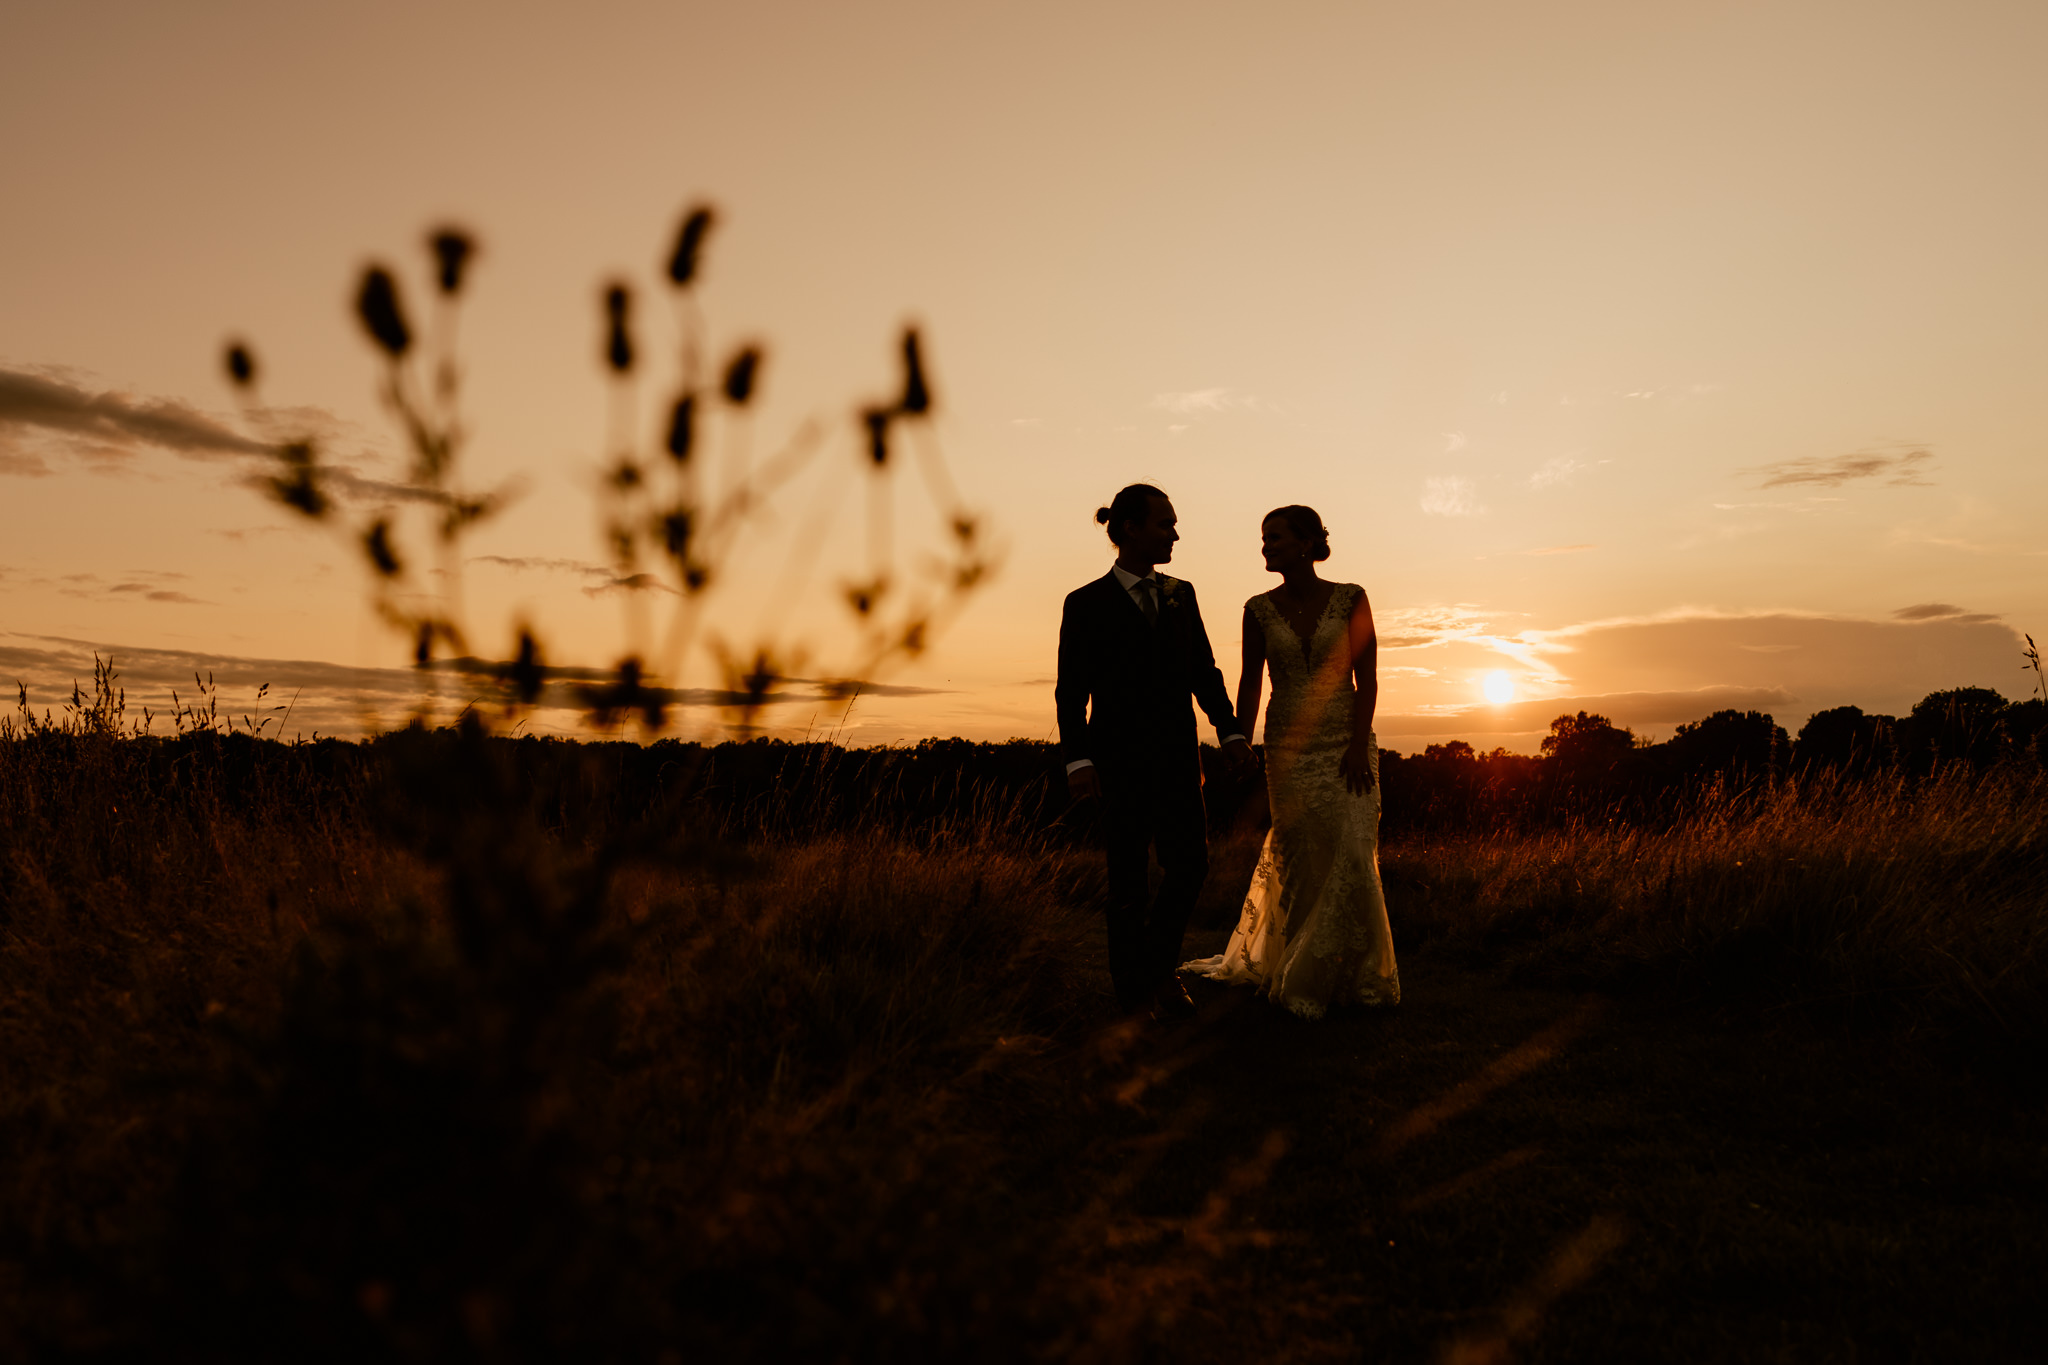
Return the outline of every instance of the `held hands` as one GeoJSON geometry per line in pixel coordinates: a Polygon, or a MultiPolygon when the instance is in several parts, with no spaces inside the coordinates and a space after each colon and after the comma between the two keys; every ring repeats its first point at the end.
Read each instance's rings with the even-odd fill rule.
{"type": "Polygon", "coordinates": [[[1340,762],[1340,771],[1350,792],[1355,795],[1363,795],[1373,790],[1375,783],[1371,754],[1372,742],[1369,738],[1363,742],[1356,740],[1348,747],[1340,762]]]}
{"type": "MultiPolygon", "coordinates": [[[[1240,738],[1225,744],[1220,751],[1227,774],[1234,779],[1242,779],[1256,771],[1257,760],[1248,742],[1240,738]]],[[[1077,802],[1102,796],[1097,768],[1091,764],[1069,771],[1068,778],[1070,801],[1077,802]]]]}

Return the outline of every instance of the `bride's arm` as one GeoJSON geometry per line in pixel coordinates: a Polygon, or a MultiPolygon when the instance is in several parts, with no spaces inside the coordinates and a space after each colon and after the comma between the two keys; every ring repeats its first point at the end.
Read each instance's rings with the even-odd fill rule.
{"type": "Polygon", "coordinates": [[[1265,643],[1263,631],[1248,604],[1244,613],[1242,632],[1242,664],[1236,699],[1236,714],[1248,738],[1257,724],[1259,703],[1261,698],[1265,660],[1265,643]]]}
{"type": "Polygon", "coordinates": [[[1377,700],[1377,638],[1368,598],[1361,589],[1349,621],[1349,637],[1355,686],[1353,738],[1341,765],[1351,791],[1361,793],[1370,790],[1374,781],[1369,752],[1377,700]]]}

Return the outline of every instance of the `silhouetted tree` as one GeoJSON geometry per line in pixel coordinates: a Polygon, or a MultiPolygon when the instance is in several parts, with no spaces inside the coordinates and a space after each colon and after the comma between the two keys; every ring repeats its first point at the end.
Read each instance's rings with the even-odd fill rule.
{"type": "Polygon", "coordinates": [[[1859,772],[1889,763],[1895,759],[1896,719],[1890,716],[1866,714],[1857,706],[1843,706],[1817,712],[1805,722],[1793,747],[1793,765],[1803,769],[1830,768],[1859,772]]]}
{"type": "Polygon", "coordinates": [[[1543,755],[1554,760],[1565,774],[1578,778],[1611,773],[1634,749],[1634,737],[1630,729],[1615,727],[1607,717],[1582,711],[1574,715],[1560,716],[1552,722],[1549,735],[1541,741],[1540,749],[1543,755]]]}
{"type": "Polygon", "coordinates": [[[1934,692],[1917,702],[1900,728],[1900,751],[1913,767],[1923,771],[1937,765],[1960,761],[1981,767],[2005,756],[2010,746],[2002,716],[2011,706],[2005,697],[1989,688],[1967,687],[1934,692]]]}
{"type": "Polygon", "coordinates": [[[2011,704],[2001,716],[2014,756],[2031,756],[2038,761],[2048,760],[2048,709],[2048,702],[2037,697],[2011,704]]]}
{"type": "Polygon", "coordinates": [[[1667,758],[1677,773],[1689,776],[1712,774],[1765,776],[1783,768],[1790,754],[1790,742],[1784,729],[1774,723],[1773,716],[1755,711],[1740,711],[1720,710],[1701,720],[1681,725],[1665,747],[1667,758]]]}

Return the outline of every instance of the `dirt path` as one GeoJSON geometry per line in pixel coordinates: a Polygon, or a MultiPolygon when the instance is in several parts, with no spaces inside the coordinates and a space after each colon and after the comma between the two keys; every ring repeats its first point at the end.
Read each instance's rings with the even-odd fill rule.
{"type": "MultiPolygon", "coordinates": [[[[2039,1100],[2016,1105],[2007,1086],[1946,1071],[1897,1040],[1833,1035],[1798,1012],[1717,1011],[1697,1001],[1616,1000],[1508,985],[1486,972],[1423,953],[1404,959],[1401,1009],[1304,1025],[1242,992],[1198,984],[1199,1018],[1137,1039],[1111,1084],[1109,1132],[1092,1146],[1105,1205],[1097,1284],[1108,1313],[1093,1331],[1103,1355],[1186,1360],[2020,1360],[2042,1266],[2048,1266],[2048,1129],[2039,1100]]],[[[1220,950],[1222,935],[1190,934],[1190,954],[1220,950]]]]}

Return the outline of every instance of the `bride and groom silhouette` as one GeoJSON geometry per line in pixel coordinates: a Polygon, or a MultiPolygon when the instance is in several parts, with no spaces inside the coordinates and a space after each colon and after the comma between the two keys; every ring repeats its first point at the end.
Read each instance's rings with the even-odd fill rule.
{"type": "Polygon", "coordinates": [[[1177,971],[1252,986],[1301,1017],[1320,1018],[1335,1004],[1392,1005],[1399,1001],[1399,981],[1377,865],[1378,753],[1371,728],[1376,697],[1376,637],[1364,589],[1321,579],[1313,566],[1329,556],[1327,531],[1312,508],[1278,508],[1261,523],[1265,566],[1282,576],[1282,586],[1245,603],[1243,665],[1235,706],[1226,693],[1191,584],[1157,572],[1179,538],[1172,501],[1155,486],[1134,483],[1095,513],[1119,553],[1109,573],[1067,595],[1061,625],[1056,699],[1061,749],[1074,799],[1099,799],[1108,871],[1107,928],[1111,975],[1121,1007],[1171,1021],[1196,1012],[1177,971]],[[1200,758],[1192,698],[1217,729],[1224,764],[1238,776],[1257,766],[1248,738],[1267,673],[1274,689],[1266,717],[1264,757],[1272,822],[1235,930],[1221,956],[1182,962],[1182,939],[1208,866],[1200,758]],[[1148,895],[1148,855],[1155,852],[1163,874],[1157,895],[1148,895]]]}

